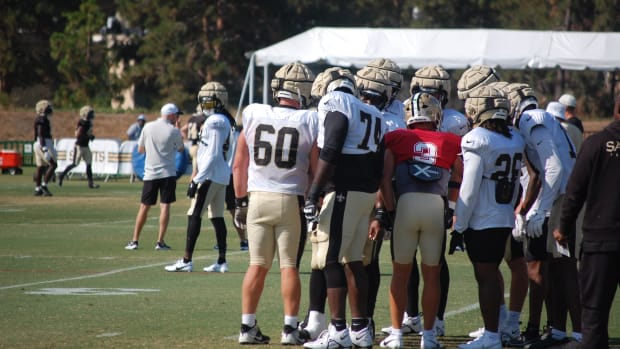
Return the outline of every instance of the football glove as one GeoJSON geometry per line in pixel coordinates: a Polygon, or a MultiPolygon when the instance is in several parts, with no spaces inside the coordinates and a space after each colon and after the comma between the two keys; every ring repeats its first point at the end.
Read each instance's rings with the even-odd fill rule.
{"type": "Polygon", "coordinates": [[[234,221],[235,226],[241,229],[246,230],[248,205],[249,201],[247,196],[240,198],[235,198],[235,202],[234,221]]]}
{"type": "Polygon", "coordinates": [[[96,136],[92,135],[90,136],[89,137],[90,141],[92,141],[96,138],[94,137],[96,136]]]}
{"type": "Polygon", "coordinates": [[[196,183],[192,180],[193,181],[190,181],[187,191],[187,197],[191,199],[193,199],[194,198],[198,188],[198,184],[196,183]]]}
{"type": "Polygon", "coordinates": [[[307,200],[304,207],[303,211],[305,216],[308,223],[318,222],[318,211],[317,204],[311,200],[307,200]]]}
{"type": "Polygon", "coordinates": [[[52,158],[51,154],[46,146],[45,146],[40,149],[43,151],[45,160],[49,162],[52,158]]]}
{"type": "Polygon", "coordinates": [[[395,215],[395,211],[388,211],[383,208],[376,208],[375,211],[374,215],[374,219],[378,221],[383,229],[387,232],[391,234],[392,230],[393,230],[393,226],[395,215]]]}
{"type": "Polygon", "coordinates": [[[445,210],[445,214],[444,221],[445,229],[451,229],[453,225],[454,209],[450,208],[448,208],[445,210]]]}
{"type": "Polygon", "coordinates": [[[526,235],[526,231],[525,226],[526,228],[525,220],[524,216],[520,214],[517,214],[515,218],[515,226],[512,231],[513,238],[517,241],[521,242],[524,241],[526,235]]]}
{"type": "Polygon", "coordinates": [[[453,230],[451,233],[450,245],[449,250],[449,255],[451,255],[456,251],[460,251],[464,252],[465,250],[464,240],[463,233],[453,230]]]}
{"type": "Polygon", "coordinates": [[[546,216],[543,211],[536,210],[534,213],[527,218],[526,227],[526,233],[529,238],[537,238],[543,235],[543,227],[545,220],[546,216]]]}

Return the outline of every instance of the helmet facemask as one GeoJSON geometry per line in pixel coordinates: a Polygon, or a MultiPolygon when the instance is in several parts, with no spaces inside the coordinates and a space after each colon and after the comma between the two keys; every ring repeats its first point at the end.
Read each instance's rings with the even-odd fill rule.
{"type": "Polygon", "coordinates": [[[409,100],[409,104],[411,112],[411,116],[407,121],[407,127],[409,128],[413,127],[416,123],[432,123],[435,127],[435,129],[439,128],[442,120],[443,114],[441,103],[436,97],[429,93],[423,92],[417,92],[409,100]]]}

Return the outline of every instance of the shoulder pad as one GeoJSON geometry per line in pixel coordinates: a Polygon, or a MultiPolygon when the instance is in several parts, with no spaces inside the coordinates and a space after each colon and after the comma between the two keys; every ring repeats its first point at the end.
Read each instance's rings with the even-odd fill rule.
{"type": "Polygon", "coordinates": [[[538,125],[544,125],[544,121],[546,112],[541,109],[536,109],[534,110],[529,110],[524,112],[519,119],[519,130],[525,135],[530,135],[534,127],[538,125]]]}
{"type": "Polygon", "coordinates": [[[474,152],[479,153],[483,152],[485,148],[489,146],[489,140],[484,133],[482,128],[475,128],[464,136],[462,138],[461,143],[461,147],[463,151],[470,151],[474,152]]]}

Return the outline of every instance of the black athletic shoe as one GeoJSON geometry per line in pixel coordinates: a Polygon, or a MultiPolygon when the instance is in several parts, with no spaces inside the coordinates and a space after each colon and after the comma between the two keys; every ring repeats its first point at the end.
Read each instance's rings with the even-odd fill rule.
{"type": "Polygon", "coordinates": [[[569,338],[565,337],[561,339],[557,339],[548,333],[544,333],[540,338],[540,340],[525,346],[526,349],[543,349],[556,346],[562,345],[569,342],[569,338]]]}
{"type": "Polygon", "coordinates": [[[43,191],[43,196],[48,196],[50,197],[54,195],[48,190],[47,186],[41,186],[41,190],[43,191]]]}
{"type": "Polygon", "coordinates": [[[97,184],[92,183],[87,186],[92,189],[96,189],[100,187],[98,184],[97,184]]]}
{"type": "Polygon", "coordinates": [[[43,196],[44,194],[44,193],[40,188],[36,188],[34,191],[34,196],[43,196]]]}
{"type": "Polygon", "coordinates": [[[256,323],[253,327],[248,326],[244,324],[241,324],[239,339],[239,344],[268,344],[270,340],[270,337],[263,335],[256,323]]]}
{"type": "Polygon", "coordinates": [[[536,342],[540,341],[540,334],[538,328],[534,327],[528,325],[525,331],[521,333],[521,335],[517,338],[512,338],[508,341],[504,343],[505,346],[510,347],[519,348],[523,348],[536,342]]]}

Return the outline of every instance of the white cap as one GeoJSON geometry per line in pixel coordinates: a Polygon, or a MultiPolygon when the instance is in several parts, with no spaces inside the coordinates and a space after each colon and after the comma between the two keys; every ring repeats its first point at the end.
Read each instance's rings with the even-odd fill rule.
{"type": "Polygon", "coordinates": [[[564,116],[565,110],[566,108],[564,104],[560,103],[561,102],[551,101],[547,106],[546,111],[555,117],[560,119],[565,120],[565,114],[564,116]]]}
{"type": "Polygon", "coordinates": [[[140,114],[137,118],[137,120],[147,121],[146,120],[146,118],[144,114],[140,114]]]}
{"type": "Polygon", "coordinates": [[[572,107],[575,108],[576,106],[576,100],[574,96],[570,94],[564,94],[559,98],[559,102],[568,107],[572,107]]]}
{"type": "Polygon", "coordinates": [[[171,103],[166,103],[161,109],[161,116],[166,116],[171,114],[175,114],[179,115],[182,114],[182,113],[178,107],[175,104],[171,103]]]}

